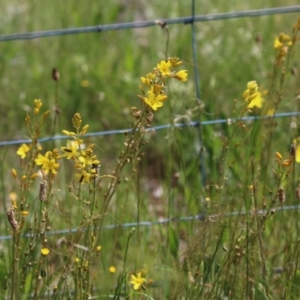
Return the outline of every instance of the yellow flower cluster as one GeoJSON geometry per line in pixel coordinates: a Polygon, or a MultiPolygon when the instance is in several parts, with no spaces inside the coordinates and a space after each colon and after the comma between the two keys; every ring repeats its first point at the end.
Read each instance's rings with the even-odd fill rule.
{"type": "Polygon", "coordinates": [[[173,57],[163,61],[159,62],[153,72],[149,73],[144,77],[140,77],[142,82],[149,90],[145,92],[142,88],[143,96],[138,95],[144,102],[147,105],[153,110],[157,110],[159,108],[163,106],[163,102],[167,99],[167,95],[165,94],[163,90],[165,86],[164,82],[165,78],[173,78],[177,79],[181,81],[187,81],[188,74],[186,70],[174,71],[173,68],[179,67],[182,63],[179,58],[173,57]]]}
{"type": "Polygon", "coordinates": [[[292,40],[290,36],[284,33],[280,33],[275,39],[274,43],[274,47],[277,52],[276,61],[276,62],[278,65],[284,61],[285,59],[285,57],[289,51],[289,49],[293,44],[292,40]]]}
{"type": "Polygon", "coordinates": [[[43,171],[47,174],[51,174],[56,175],[57,173],[57,171],[60,165],[57,162],[57,161],[59,157],[59,153],[58,149],[55,148],[53,151],[47,151],[43,157],[43,155],[39,153],[36,159],[35,160],[36,165],[41,165],[43,171]]]}
{"type": "Polygon", "coordinates": [[[257,85],[256,81],[251,81],[247,83],[247,88],[243,94],[243,98],[248,104],[247,108],[251,109],[252,108],[254,107],[261,108],[264,101],[264,100],[261,93],[258,89],[258,85],[257,85]]]}
{"type": "Polygon", "coordinates": [[[76,133],[63,130],[63,133],[73,138],[73,141],[67,140],[67,146],[61,147],[62,153],[60,157],[74,160],[76,169],[79,171],[74,177],[81,183],[89,183],[92,179],[97,177],[98,169],[100,162],[94,154],[93,151],[94,143],[87,146],[83,144],[81,137],[87,132],[89,125],[84,125],[81,130],[82,120],[80,114],[76,113],[72,119],[73,125],[76,129],[76,133]]]}

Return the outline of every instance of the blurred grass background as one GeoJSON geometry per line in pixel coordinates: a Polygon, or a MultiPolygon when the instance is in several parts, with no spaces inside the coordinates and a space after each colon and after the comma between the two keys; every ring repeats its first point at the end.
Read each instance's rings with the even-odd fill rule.
{"type": "MultiPolygon", "coordinates": [[[[80,112],[85,123],[90,124],[90,132],[95,131],[128,128],[132,124],[131,107],[140,105],[139,92],[140,77],[151,71],[158,61],[164,59],[167,39],[166,32],[158,26],[148,28],[73,35],[38,39],[27,41],[0,42],[0,140],[26,139],[26,129],[24,125],[24,115],[30,110],[33,99],[41,99],[46,107],[52,109],[55,101],[55,83],[51,77],[52,68],[57,68],[61,75],[58,88],[59,125],[61,129],[72,130],[71,119],[75,112],[80,112]]],[[[155,115],[154,125],[170,123],[176,120],[182,121],[197,120],[201,111],[201,121],[232,117],[233,99],[240,99],[248,81],[255,80],[267,90],[270,83],[274,57],[273,45],[275,36],[280,32],[289,32],[300,14],[297,13],[195,23],[201,90],[202,107],[197,104],[194,84],[191,33],[190,25],[168,25],[170,38],[167,56],[179,56],[190,75],[188,83],[179,87],[170,85],[170,99],[172,103],[155,115]]],[[[141,190],[136,192],[135,182],[136,178],[129,168],[126,174],[133,179],[119,191],[106,223],[136,222],[135,194],[140,193],[142,200],[140,220],[155,220],[159,218],[198,214],[204,210],[203,200],[205,195],[202,190],[199,169],[199,147],[196,129],[191,128],[156,132],[149,136],[151,142],[145,148],[139,175],[141,190]],[[171,181],[180,173],[176,189],[171,189],[171,181]]],[[[187,16],[191,15],[191,3],[184,0],[148,1],[123,0],[119,1],[96,1],[80,2],[72,0],[32,1],[3,0],[0,4],[2,15],[0,22],[0,34],[6,34],[127,22],[187,16]]],[[[153,231],[149,228],[142,228],[136,243],[137,251],[132,254],[131,260],[153,271],[159,269],[161,278],[171,275],[177,248],[176,244],[181,236],[193,231],[191,224],[175,224],[173,239],[166,238],[173,235],[163,227],[153,231]],[[156,245],[157,240],[162,241],[162,245],[156,245]]],[[[223,155],[222,149],[227,133],[227,125],[205,126],[202,131],[205,149],[207,181],[217,183],[223,155]]],[[[196,15],[294,5],[296,1],[222,1],[216,2],[200,0],[196,4],[196,15]]],[[[99,149],[103,174],[111,172],[124,139],[122,135],[93,138],[99,149]]],[[[15,146],[0,148],[1,172],[0,192],[3,199],[15,188],[9,177],[10,170],[16,163],[15,146]]],[[[280,120],[274,135],[274,148],[285,153],[298,130],[290,131],[290,120],[280,120]]],[[[121,228],[104,234],[103,239],[111,250],[107,263],[117,264],[124,246],[121,228]]],[[[290,79],[280,111],[294,111],[298,104],[295,99],[299,86],[299,74],[290,79]]],[[[233,200],[243,167],[243,163],[232,175],[235,180],[229,184],[228,198],[233,200]]],[[[43,136],[51,135],[50,130],[46,129],[43,136]]],[[[167,291],[169,284],[159,284],[167,291]]],[[[295,62],[300,58],[297,52],[295,62]]]]}

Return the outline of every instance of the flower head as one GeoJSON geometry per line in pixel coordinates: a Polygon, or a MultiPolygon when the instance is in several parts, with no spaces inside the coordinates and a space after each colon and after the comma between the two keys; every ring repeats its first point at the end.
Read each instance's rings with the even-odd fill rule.
{"type": "Polygon", "coordinates": [[[166,61],[164,60],[162,61],[161,62],[157,64],[157,68],[161,73],[162,76],[169,76],[171,72],[170,68],[171,66],[171,61],[169,60],[166,61]]]}
{"type": "Polygon", "coordinates": [[[17,151],[17,155],[21,156],[21,159],[24,159],[25,158],[27,153],[30,151],[30,147],[26,144],[22,144],[18,149],[17,151]]]}
{"type": "Polygon", "coordinates": [[[110,266],[109,271],[109,272],[113,274],[114,273],[116,272],[116,268],[114,266],[110,266]]]}
{"type": "Polygon", "coordinates": [[[63,152],[63,154],[59,157],[66,157],[68,159],[74,159],[81,154],[77,151],[79,147],[79,144],[76,139],[76,141],[69,141],[68,139],[67,144],[67,146],[65,147],[61,147],[61,149],[63,152]]]}
{"type": "Polygon", "coordinates": [[[276,50],[280,50],[285,47],[289,47],[293,44],[290,36],[284,33],[281,33],[275,38],[274,43],[274,47],[276,50]]]}
{"type": "Polygon", "coordinates": [[[37,165],[41,165],[43,170],[47,173],[57,174],[57,171],[60,165],[56,162],[56,160],[53,156],[52,152],[48,150],[44,156],[39,153],[37,159],[36,157],[35,162],[37,165]]]}
{"type": "Polygon", "coordinates": [[[158,94],[155,93],[153,87],[152,89],[148,91],[148,96],[146,97],[142,97],[140,96],[146,104],[150,106],[153,110],[157,110],[158,108],[163,106],[163,100],[164,102],[167,98],[167,96],[163,94],[160,93],[158,94]]]}
{"type": "Polygon", "coordinates": [[[251,81],[247,83],[247,88],[243,94],[243,97],[244,99],[248,104],[247,108],[252,108],[254,107],[261,108],[264,101],[264,97],[263,99],[262,94],[258,89],[258,86],[256,82],[257,81],[251,81]]]}
{"type": "Polygon", "coordinates": [[[183,81],[187,81],[187,79],[188,75],[187,70],[181,70],[177,72],[173,75],[174,78],[179,79],[179,80],[185,82],[183,81]]]}
{"type": "Polygon", "coordinates": [[[130,284],[134,285],[133,286],[134,291],[135,290],[139,290],[141,287],[146,281],[146,279],[142,277],[141,272],[140,272],[136,274],[138,275],[137,276],[133,275],[131,275],[131,279],[130,284]]]}
{"type": "Polygon", "coordinates": [[[41,253],[43,256],[47,256],[50,252],[51,251],[47,248],[45,247],[41,249],[41,253]]]}

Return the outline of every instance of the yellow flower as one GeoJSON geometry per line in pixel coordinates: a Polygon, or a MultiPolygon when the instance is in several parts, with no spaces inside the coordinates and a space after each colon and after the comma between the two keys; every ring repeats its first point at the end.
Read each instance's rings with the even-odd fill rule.
{"type": "Polygon", "coordinates": [[[280,41],[278,37],[276,37],[274,41],[274,47],[276,50],[280,50],[283,46],[283,45],[280,41]]]}
{"type": "Polygon", "coordinates": [[[45,256],[47,256],[50,252],[51,251],[47,248],[45,247],[41,249],[41,254],[45,256]]]}
{"type": "Polygon", "coordinates": [[[81,183],[89,183],[93,177],[92,178],[92,174],[87,172],[88,171],[82,170],[81,173],[75,175],[75,178],[81,183]]]}
{"type": "Polygon", "coordinates": [[[188,75],[187,70],[181,70],[177,72],[173,75],[173,77],[182,81],[187,81],[187,79],[188,75]]]}
{"type": "Polygon", "coordinates": [[[114,273],[116,272],[116,268],[113,266],[112,265],[109,269],[109,272],[113,274],[114,273]]]}
{"type": "Polygon", "coordinates": [[[99,252],[100,251],[102,247],[100,245],[96,247],[96,251],[99,252]]]}
{"type": "Polygon", "coordinates": [[[254,107],[261,108],[264,101],[264,97],[263,99],[262,94],[258,89],[258,86],[256,82],[257,81],[251,81],[247,83],[247,88],[243,94],[243,98],[248,104],[247,108],[252,108],[254,107]]]}
{"type": "Polygon", "coordinates": [[[156,94],[152,91],[154,90],[152,88],[149,92],[148,90],[148,97],[141,97],[146,104],[150,106],[153,110],[157,110],[158,108],[163,106],[163,100],[164,102],[167,98],[167,96],[163,94],[156,94]]]}
{"type": "Polygon", "coordinates": [[[171,65],[171,61],[170,60],[164,61],[165,60],[161,61],[161,62],[157,64],[157,67],[161,73],[162,76],[169,76],[171,72],[170,69],[171,65]]]}
{"type": "Polygon", "coordinates": [[[88,166],[97,165],[101,162],[98,160],[97,160],[95,155],[89,155],[91,154],[87,151],[82,151],[83,156],[81,156],[80,155],[79,160],[85,168],[85,166],[88,166]]]}
{"type": "Polygon", "coordinates": [[[46,156],[44,156],[39,153],[37,159],[36,157],[35,162],[37,165],[41,165],[46,174],[48,173],[57,174],[57,170],[59,167],[60,166],[52,156],[52,152],[51,151],[47,151],[45,155],[46,156]]]}
{"type": "Polygon", "coordinates": [[[144,283],[146,282],[146,279],[142,277],[141,272],[137,273],[137,276],[131,275],[131,279],[130,284],[134,285],[133,286],[133,289],[136,290],[140,289],[140,288],[143,284],[144,283]]]}
{"type": "Polygon", "coordinates": [[[300,163],[300,145],[297,145],[296,148],[296,152],[295,159],[297,163],[300,163]]]}
{"type": "Polygon", "coordinates": [[[26,144],[22,144],[18,149],[17,151],[17,155],[21,156],[21,159],[23,159],[27,156],[25,155],[30,151],[30,147],[27,145],[26,144]]]}
{"type": "Polygon", "coordinates": [[[79,157],[79,152],[77,152],[77,151],[79,147],[78,143],[70,142],[68,139],[67,143],[67,147],[61,147],[61,149],[64,153],[59,157],[66,157],[68,159],[75,159],[78,155],[79,157]]]}
{"type": "Polygon", "coordinates": [[[291,37],[289,35],[282,33],[281,33],[275,38],[274,43],[274,47],[276,50],[280,50],[285,47],[289,47],[292,46],[293,42],[291,41],[291,37]]]}
{"type": "Polygon", "coordinates": [[[247,107],[247,108],[251,108],[255,107],[260,108],[262,107],[264,100],[260,91],[258,91],[255,96],[250,102],[247,107]]]}
{"type": "Polygon", "coordinates": [[[147,77],[141,77],[141,79],[142,83],[148,86],[149,86],[153,83],[155,78],[156,78],[156,75],[153,73],[149,73],[145,76],[147,77]]]}

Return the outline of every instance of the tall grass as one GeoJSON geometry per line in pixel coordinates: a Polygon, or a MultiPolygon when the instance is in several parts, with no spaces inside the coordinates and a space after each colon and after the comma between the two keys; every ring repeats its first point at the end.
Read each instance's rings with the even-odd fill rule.
{"type": "MultiPolygon", "coordinates": [[[[37,180],[31,164],[25,173],[23,160],[16,160],[17,147],[2,147],[1,152],[2,233],[12,236],[12,240],[3,241],[0,262],[1,297],[11,299],[40,298],[69,299],[107,298],[160,299],[299,299],[298,242],[298,210],[284,210],[286,205],[298,205],[297,140],[299,133],[297,118],[271,119],[249,123],[241,121],[202,128],[204,144],[200,150],[195,128],[175,129],[145,134],[134,155],[128,156],[118,180],[115,169],[123,158],[122,149],[128,147],[128,135],[85,139],[86,148],[93,143],[93,154],[102,161],[100,170],[101,184],[84,189],[74,183],[72,163],[68,160],[61,164],[59,181],[54,177],[37,180]],[[175,220],[164,225],[130,228],[117,227],[109,230],[95,230],[106,225],[165,219],[175,220]],[[206,185],[202,187],[199,169],[199,150],[205,155],[206,185]],[[179,216],[204,214],[206,219],[193,222],[176,222],[179,216]],[[49,235],[53,230],[70,229],[68,234],[49,235]],[[130,281],[140,279],[141,284],[136,291],[130,281]],[[47,200],[41,201],[44,181],[47,200]]],[[[137,96],[140,77],[166,56],[179,55],[190,74],[187,84],[170,83],[168,87],[169,99],[155,116],[153,124],[198,120],[199,112],[202,120],[239,118],[249,115],[261,115],[284,111],[298,111],[298,67],[299,51],[295,42],[283,56],[273,46],[275,38],[281,31],[293,36],[291,29],[299,15],[291,14],[196,24],[199,67],[201,74],[201,105],[196,102],[193,81],[190,27],[180,25],[114,32],[2,43],[0,110],[2,114],[0,130],[1,139],[28,137],[33,138],[32,160],[40,150],[35,141],[35,134],[42,136],[61,134],[62,129],[73,131],[71,120],[76,112],[80,112],[84,124],[90,124],[89,131],[131,127],[133,123],[131,106],[139,107],[141,100],[137,96]],[[262,108],[250,108],[242,96],[248,81],[257,80],[265,100],[262,108]],[[27,112],[34,119],[33,99],[42,99],[43,109],[50,110],[48,117],[36,120],[31,137],[23,123],[27,112]],[[54,66],[61,73],[58,81],[50,78],[54,66]]],[[[26,2],[22,4],[4,1],[0,4],[5,14],[1,24],[6,33],[92,25],[143,19],[157,19],[190,14],[190,6],[184,1],[166,1],[162,3],[128,2],[82,5],[71,1],[64,3],[26,2]]],[[[235,10],[259,8],[259,3],[222,2],[216,7],[208,0],[197,6],[197,14],[235,10]]],[[[54,148],[69,147],[63,142],[43,144],[43,153],[54,148]]],[[[270,7],[288,4],[277,1],[263,4],[270,7]]],[[[51,152],[51,157],[55,159],[56,152],[51,152]]]]}

